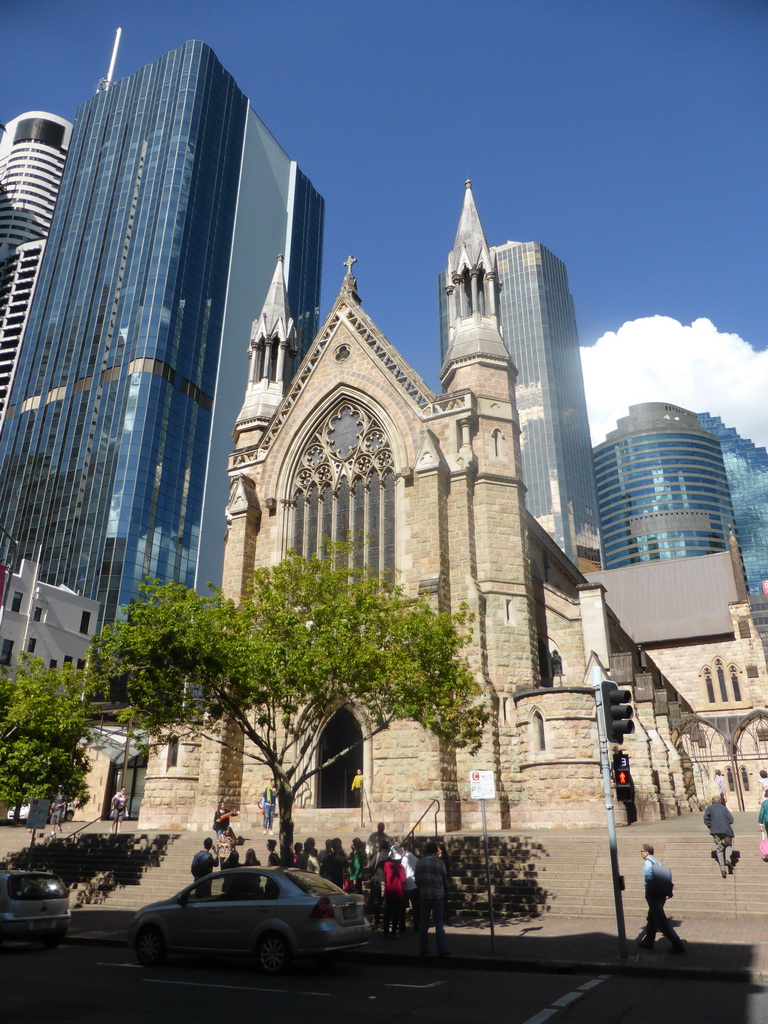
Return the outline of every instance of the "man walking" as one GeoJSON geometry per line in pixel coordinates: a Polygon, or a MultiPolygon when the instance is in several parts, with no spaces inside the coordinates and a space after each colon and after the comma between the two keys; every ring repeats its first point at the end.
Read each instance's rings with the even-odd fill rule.
{"type": "Polygon", "coordinates": [[[671,952],[675,954],[684,954],[685,947],[666,916],[664,906],[666,900],[671,894],[671,873],[667,868],[655,874],[655,868],[662,868],[660,862],[653,856],[654,848],[649,844],[642,844],[641,855],[643,859],[643,881],[648,912],[644,938],[637,943],[640,948],[653,949],[657,930],[669,939],[672,945],[671,952]]]}
{"type": "Polygon", "coordinates": [[[55,838],[57,827],[60,836],[63,831],[61,821],[65,814],[67,803],[66,797],[59,791],[54,797],[52,807],[50,822],[51,829],[50,838],[55,838]]]}
{"type": "Polygon", "coordinates": [[[715,769],[715,781],[718,793],[722,798],[722,802],[725,803],[727,798],[726,791],[725,781],[720,769],[715,769]]]}
{"type": "Polygon", "coordinates": [[[706,810],[704,816],[704,822],[711,834],[715,845],[716,854],[722,877],[727,878],[729,872],[733,874],[732,855],[732,845],[734,834],[732,826],[734,821],[733,816],[726,806],[723,795],[713,799],[706,810]]]}
{"type": "Polygon", "coordinates": [[[444,925],[444,915],[445,901],[448,890],[448,879],[445,865],[438,855],[438,845],[434,842],[429,842],[426,846],[426,855],[419,860],[415,868],[415,877],[419,895],[420,910],[419,949],[421,957],[427,955],[430,918],[434,920],[438,956],[443,957],[447,955],[444,925]]]}

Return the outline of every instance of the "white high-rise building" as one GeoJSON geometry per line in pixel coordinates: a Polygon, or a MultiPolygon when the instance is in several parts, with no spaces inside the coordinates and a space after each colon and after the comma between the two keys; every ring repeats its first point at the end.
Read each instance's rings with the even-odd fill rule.
{"type": "Polygon", "coordinates": [[[22,114],[9,122],[0,141],[0,259],[22,243],[47,237],[59,190],[73,125],[61,117],[45,112],[33,111],[22,114]]]}
{"type": "Polygon", "coordinates": [[[9,122],[0,141],[0,432],[2,432],[8,395],[12,384],[24,331],[54,210],[71,137],[72,124],[57,115],[38,111],[23,113],[9,122]]]}

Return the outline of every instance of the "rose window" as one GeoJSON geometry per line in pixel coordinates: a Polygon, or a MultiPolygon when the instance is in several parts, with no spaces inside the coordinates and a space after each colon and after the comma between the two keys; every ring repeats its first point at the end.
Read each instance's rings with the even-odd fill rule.
{"type": "Polygon", "coordinates": [[[393,453],[384,427],[367,409],[351,402],[345,402],[323,417],[306,445],[295,475],[292,489],[293,543],[297,551],[307,557],[322,553],[326,541],[352,541],[355,546],[353,558],[378,570],[395,569],[395,482],[393,453]]]}

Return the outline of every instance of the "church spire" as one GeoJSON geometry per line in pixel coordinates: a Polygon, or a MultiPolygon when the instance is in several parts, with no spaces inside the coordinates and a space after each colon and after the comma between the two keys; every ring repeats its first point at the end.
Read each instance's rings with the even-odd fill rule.
{"type": "Polygon", "coordinates": [[[500,331],[498,312],[498,299],[499,289],[496,259],[489,249],[472,193],[471,181],[466,181],[463,205],[453,249],[448,258],[446,293],[448,300],[449,322],[449,344],[443,371],[443,377],[449,372],[450,365],[457,360],[482,355],[509,358],[500,331]]]}
{"type": "Polygon", "coordinates": [[[244,405],[237,419],[235,429],[236,435],[248,427],[258,425],[262,427],[273,415],[283,397],[285,384],[291,375],[292,361],[296,354],[296,328],[290,313],[283,272],[283,256],[280,255],[260,316],[253,322],[249,347],[249,374],[244,405]]]}

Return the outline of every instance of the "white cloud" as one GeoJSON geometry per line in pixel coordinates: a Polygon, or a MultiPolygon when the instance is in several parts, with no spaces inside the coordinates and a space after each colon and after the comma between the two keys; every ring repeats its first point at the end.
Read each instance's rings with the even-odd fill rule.
{"type": "Polygon", "coordinates": [[[590,347],[581,349],[587,402],[593,445],[603,441],[608,431],[615,429],[617,419],[628,414],[629,405],[647,402],[668,402],[696,412],[706,412],[720,416],[724,423],[759,445],[768,446],[768,351],[758,351],[737,335],[718,332],[709,319],[700,318],[687,327],[670,317],[656,315],[627,322],[618,331],[606,333],[590,347]]]}

